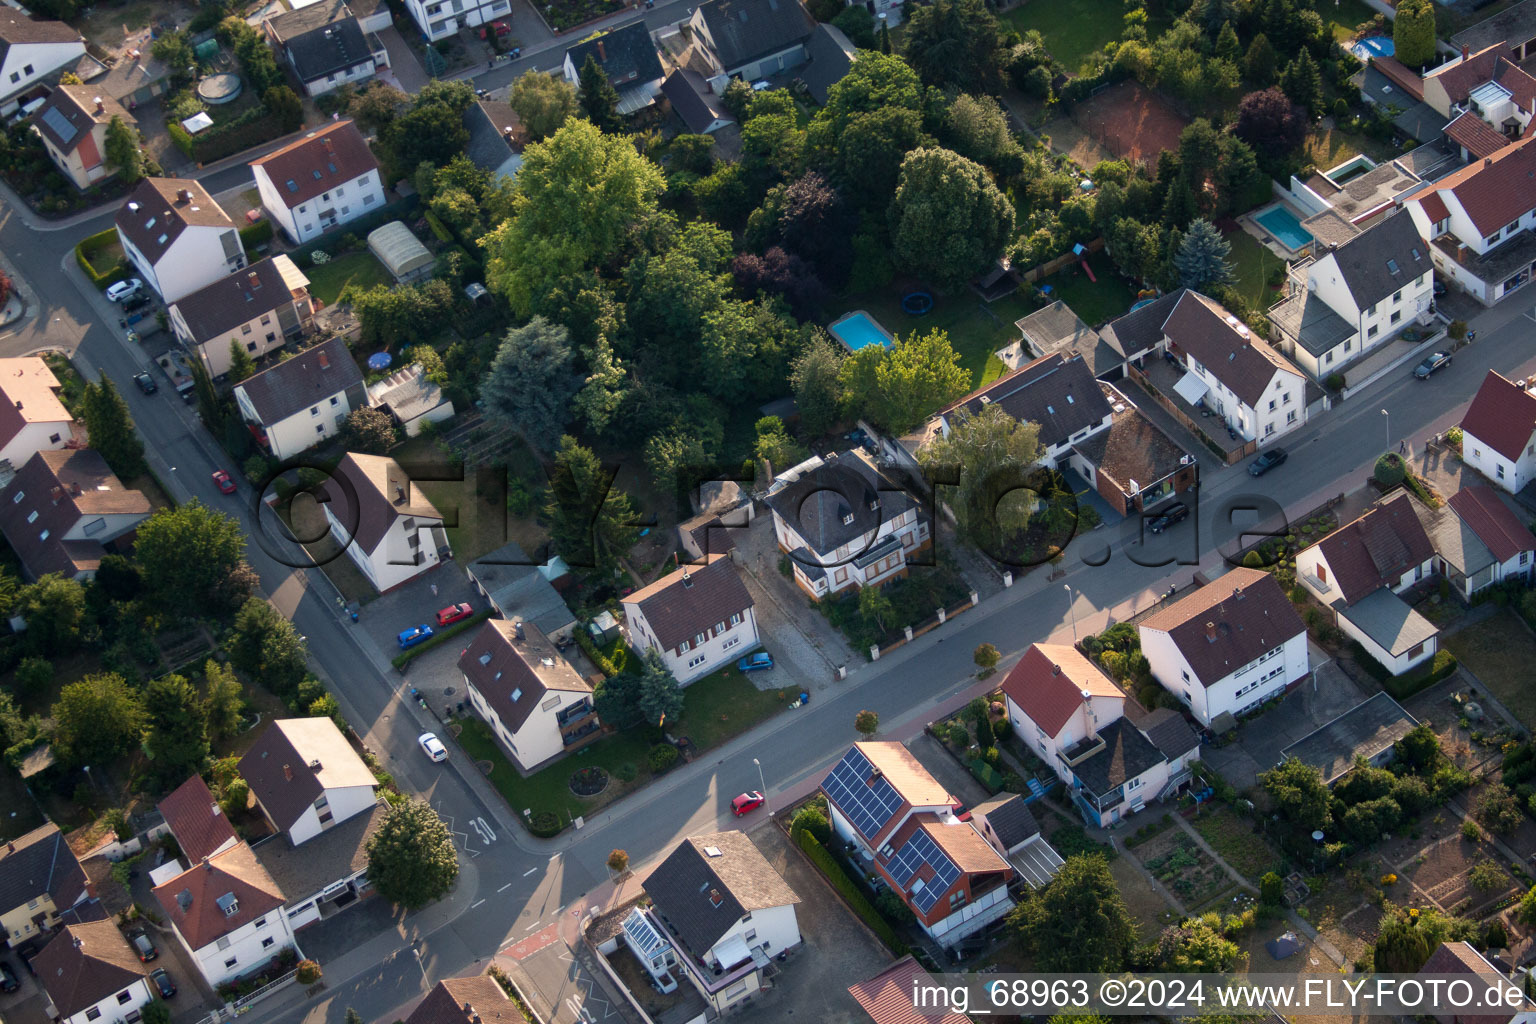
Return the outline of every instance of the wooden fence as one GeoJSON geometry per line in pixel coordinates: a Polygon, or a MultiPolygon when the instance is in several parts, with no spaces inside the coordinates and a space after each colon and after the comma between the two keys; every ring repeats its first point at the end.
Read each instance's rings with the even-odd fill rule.
{"type": "MultiPolygon", "coordinates": [[[[1070,251],[1045,263],[1036,266],[1022,273],[1023,280],[1034,283],[1086,258],[1070,251]]],[[[1104,249],[1105,244],[1103,238],[1096,238],[1083,246],[1087,254],[1096,253],[1104,249]]]]}

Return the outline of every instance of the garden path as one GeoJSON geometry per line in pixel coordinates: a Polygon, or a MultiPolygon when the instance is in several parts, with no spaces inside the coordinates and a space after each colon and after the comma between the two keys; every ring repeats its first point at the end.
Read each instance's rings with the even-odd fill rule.
{"type": "Polygon", "coordinates": [[[1257,894],[1258,890],[1217,853],[1198,831],[1191,826],[1181,813],[1173,813],[1172,819],[1177,827],[1181,829],[1204,852],[1213,859],[1240,888],[1249,893],[1257,894]]]}

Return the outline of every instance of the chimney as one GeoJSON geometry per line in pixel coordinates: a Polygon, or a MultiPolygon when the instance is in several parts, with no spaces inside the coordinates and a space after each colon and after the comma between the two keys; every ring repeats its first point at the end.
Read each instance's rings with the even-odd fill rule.
{"type": "Polygon", "coordinates": [[[329,153],[333,151],[332,139],[327,135],[322,140],[325,150],[329,153]]]}
{"type": "Polygon", "coordinates": [[[1468,44],[1463,44],[1461,52],[1461,57],[1463,61],[1468,60],[1470,55],[1470,48],[1468,44]]]}
{"type": "Polygon", "coordinates": [[[1214,622],[1208,622],[1205,625],[1205,631],[1208,642],[1214,643],[1217,638],[1217,630],[1214,622]]]}
{"type": "Polygon", "coordinates": [[[1246,596],[1244,591],[1240,586],[1233,589],[1233,595],[1234,600],[1241,600],[1246,596]]]}
{"type": "Polygon", "coordinates": [[[18,399],[15,403],[15,408],[19,411],[23,409],[23,402],[18,399]]]}
{"type": "Polygon", "coordinates": [[[70,485],[70,492],[71,496],[78,497],[83,494],[81,486],[78,482],[72,482],[70,485]]]}
{"type": "Polygon", "coordinates": [[[600,39],[596,43],[599,64],[606,64],[606,52],[604,40],[600,39]]]}
{"type": "Polygon", "coordinates": [[[1060,665],[1053,663],[1052,666],[1052,676],[1059,676],[1060,672],[1060,665]]]}
{"type": "Polygon", "coordinates": [[[329,363],[328,354],[324,352],[319,352],[317,357],[320,369],[325,370],[329,369],[329,363]]]}
{"type": "Polygon", "coordinates": [[[395,484],[396,500],[395,504],[404,504],[406,500],[406,495],[405,488],[399,484],[395,484]]]}
{"type": "Polygon", "coordinates": [[[283,767],[284,778],[288,781],[292,781],[294,777],[291,765],[285,764],[283,767]]]}
{"type": "Polygon", "coordinates": [[[64,495],[64,489],[60,486],[54,486],[50,492],[53,505],[57,505],[64,495]]]}
{"type": "Polygon", "coordinates": [[[78,950],[83,950],[84,942],[80,937],[74,935],[73,940],[74,947],[78,950]]]}
{"type": "Polygon", "coordinates": [[[308,763],[308,767],[315,772],[319,772],[322,767],[322,762],[317,759],[313,759],[308,763]]]}
{"type": "Polygon", "coordinates": [[[682,580],[682,585],[686,588],[690,588],[693,586],[691,577],[686,567],[683,571],[682,580]]]}
{"type": "Polygon", "coordinates": [[[212,870],[209,856],[205,855],[201,858],[201,863],[205,870],[211,871],[212,870]]]}
{"type": "Polygon", "coordinates": [[[518,619],[513,622],[514,635],[516,639],[521,640],[525,638],[525,634],[524,625],[521,619],[518,619]]]}
{"type": "Polygon", "coordinates": [[[192,199],[192,192],[188,189],[179,189],[177,192],[178,201],[185,203],[190,203],[192,199]]]}
{"type": "Polygon", "coordinates": [[[93,99],[96,114],[100,115],[104,113],[104,101],[99,95],[93,99]]]}
{"type": "Polygon", "coordinates": [[[259,273],[255,271],[250,271],[248,274],[248,283],[252,289],[259,289],[261,285],[259,273]]]}
{"type": "Polygon", "coordinates": [[[15,845],[13,841],[7,843],[7,853],[11,854],[15,852],[15,845]]]}
{"type": "Polygon", "coordinates": [[[709,898],[712,906],[718,908],[723,904],[723,898],[719,890],[712,888],[709,894],[709,898]]]}

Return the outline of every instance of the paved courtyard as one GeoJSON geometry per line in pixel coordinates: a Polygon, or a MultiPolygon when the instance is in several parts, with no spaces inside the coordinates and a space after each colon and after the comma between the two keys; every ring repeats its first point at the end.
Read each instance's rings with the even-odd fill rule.
{"type": "MultiPolygon", "coordinates": [[[[787,676],[816,693],[834,683],[836,666],[846,665],[852,670],[858,663],[842,635],[818,612],[810,607],[805,595],[778,571],[779,554],[770,515],[759,515],[748,528],[730,531],[741,557],[742,578],[751,594],[764,648],[770,652],[781,669],[789,669],[787,676]]],[[[757,673],[753,681],[763,689],[783,687],[786,673],[777,670],[773,673],[757,673]]]]}

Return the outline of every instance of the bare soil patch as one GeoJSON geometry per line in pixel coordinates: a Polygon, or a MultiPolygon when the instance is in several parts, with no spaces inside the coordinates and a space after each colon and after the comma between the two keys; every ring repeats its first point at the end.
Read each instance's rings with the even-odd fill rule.
{"type": "Polygon", "coordinates": [[[1167,101],[1133,81],[1126,81],[1113,86],[1096,96],[1076,106],[1071,118],[1091,136],[1119,158],[1154,163],[1163,150],[1177,150],[1179,138],[1188,121],[1179,115],[1167,101]]]}

